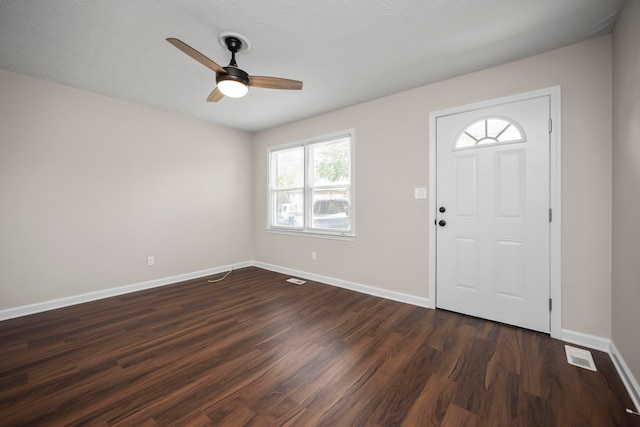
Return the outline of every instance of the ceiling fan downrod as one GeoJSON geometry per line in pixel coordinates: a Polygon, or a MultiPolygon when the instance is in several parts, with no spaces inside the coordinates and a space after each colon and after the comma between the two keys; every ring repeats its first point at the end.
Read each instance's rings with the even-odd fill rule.
{"type": "Polygon", "coordinates": [[[224,39],[226,45],[228,49],[232,55],[231,60],[228,66],[238,67],[236,61],[235,56],[238,51],[242,49],[242,41],[235,37],[229,36],[224,39]]]}

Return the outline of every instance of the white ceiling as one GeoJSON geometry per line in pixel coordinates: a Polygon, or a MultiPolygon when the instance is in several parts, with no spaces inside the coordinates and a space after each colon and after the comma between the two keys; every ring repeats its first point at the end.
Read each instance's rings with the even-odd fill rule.
{"type": "Polygon", "coordinates": [[[247,131],[258,131],[531,55],[610,32],[624,0],[243,0],[0,0],[0,68],[247,131]],[[254,88],[242,99],[226,98],[217,103],[207,103],[206,98],[215,86],[215,73],[166,42],[167,37],[176,37],[225,67],[229,61],[229,52],[217,42],[219,34],[228,31],[239,33],[250,41],[251,49],[237,56],[238,66],[250,74],[289,78],[304,81],[303,91],[289,91],[254,88]]]}

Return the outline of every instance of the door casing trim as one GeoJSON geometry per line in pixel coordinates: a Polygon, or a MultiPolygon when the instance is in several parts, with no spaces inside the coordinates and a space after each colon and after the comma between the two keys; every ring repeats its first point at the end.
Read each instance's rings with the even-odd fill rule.
{"type": "Polygon", "coordinates": [[[553,213],[553,218],[550,228],[550,297],[553,301],[553,309],[550,314],[550,336],[561,340],[562,332],[561,271],[561,122],[561,86],[551,87],[449,108],[430,112],[429,119],[429,235],[429,267],[428,300],[431,308],[436,308],[437,297],[436,288],[436,187],[437,168],[436,157],[436,122],[439,117],[525,100],[542,96],[549,96],[550,102],[550,115],[552,122],[552,126],[550,134],[549,168],[550,174],[550,207],[553,213]]]}

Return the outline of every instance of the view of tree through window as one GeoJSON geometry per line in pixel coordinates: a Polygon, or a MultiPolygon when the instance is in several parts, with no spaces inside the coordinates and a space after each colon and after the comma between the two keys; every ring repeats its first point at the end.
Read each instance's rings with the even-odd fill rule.
{"type": "Polygon", "coordinates": [[[270,198],[270,227],[293,231],[302,231],[326,234],[350,235],[353,228],[351,191],[352,187],[352,139],[350,134],[334,138],[309,142],[281,149],[271,149],[270,154],[270,198]]]}
{"type": "Polygon", "coordinates": [[[304,173],[303,169],[304,159],[304,153],[301,146],[297,148],[278,152],[277,157],[277,183],[279,188],[294,187],[302,187],[304,183],[304,173]]]}
{"type": "Polygon", "coordinates": [[[315,184],[321,184],[347,182],[350,180],[350,164],[349,145],[348,141],[338,141],[329,143],[321,144],[314,148],[313,152],[314,158],[314,178],[315,184]]]}

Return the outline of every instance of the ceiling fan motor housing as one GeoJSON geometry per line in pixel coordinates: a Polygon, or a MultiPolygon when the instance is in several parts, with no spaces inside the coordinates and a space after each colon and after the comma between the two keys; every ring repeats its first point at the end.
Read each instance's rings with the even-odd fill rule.
{"type": "Polygon", "coordinates": [[[224,80],[232,80],[237,81],[244,84],[248,87],[250,84],[249,75],[244,71],[236,67],[231,66],[222,67],[228,72],[226,74],[218,73],[216,75],[216,82],[218,83],[224,80]]]}

